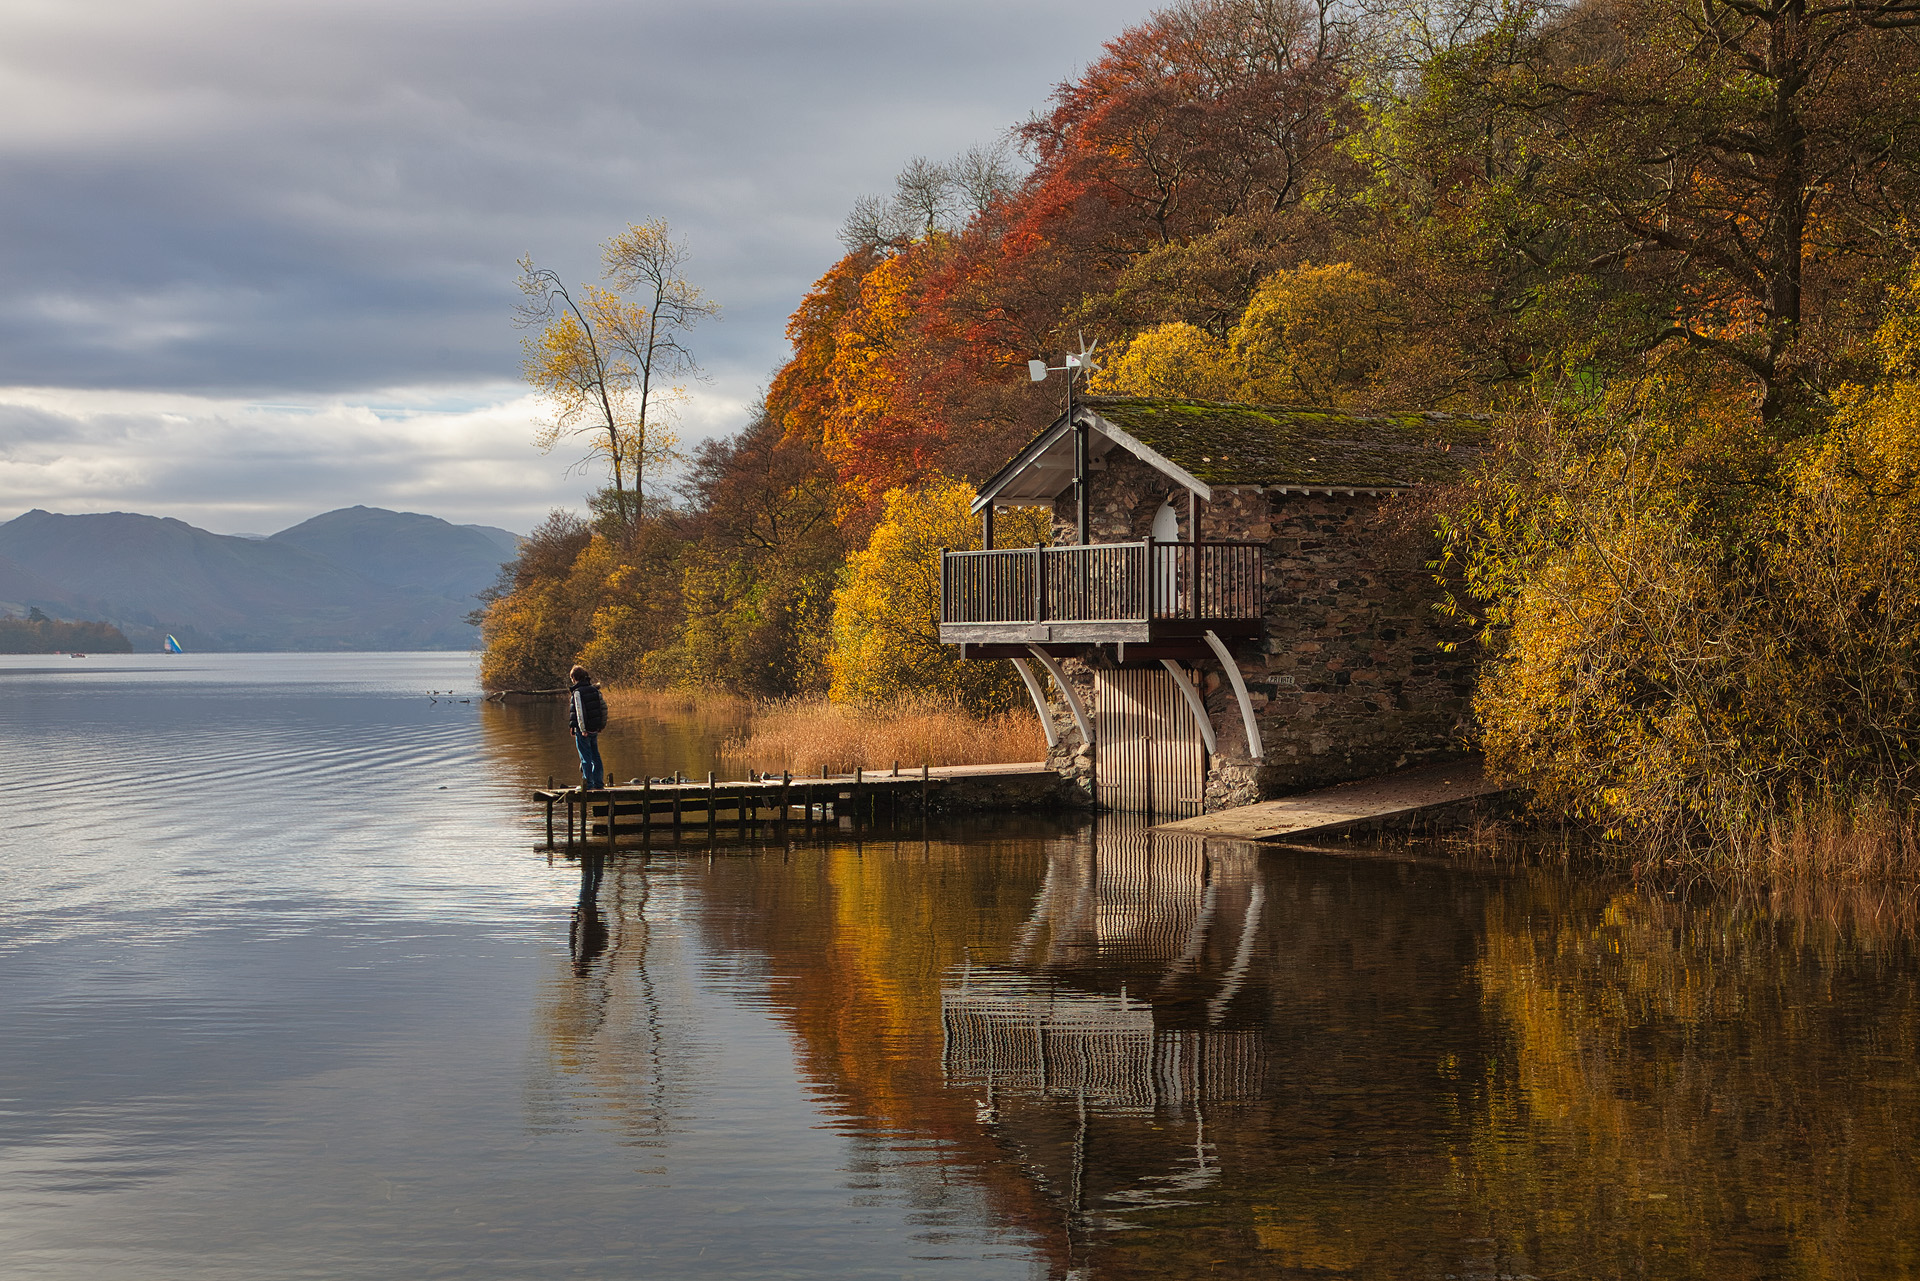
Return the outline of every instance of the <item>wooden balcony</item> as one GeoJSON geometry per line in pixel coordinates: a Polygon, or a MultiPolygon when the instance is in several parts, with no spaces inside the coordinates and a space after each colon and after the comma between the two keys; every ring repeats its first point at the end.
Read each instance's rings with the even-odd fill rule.
{"type": "Polygon", "coordinates": [[[1264,545],[1238,542],[1146,542],[944,552],[941,570],[941,639],[943,643],[996,645],[1117,643],[1138,644],[1198,638],[1210,630],[1221,636],[1258,635],[1263,617],[1264,545]]]}

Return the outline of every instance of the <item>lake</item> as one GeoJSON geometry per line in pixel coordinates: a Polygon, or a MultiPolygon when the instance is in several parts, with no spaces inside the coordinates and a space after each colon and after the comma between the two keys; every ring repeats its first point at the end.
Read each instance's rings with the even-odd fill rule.
{"type": "MultiPolygon", "coordinates": [[[[1685,893],[1432,851],[1312,853],[1154,838],[1130,823],[1044,816],[612,858],[590,901],[577,864],[543,850],[532,787],[577,774],[561,708],[486,706],[467,654],[0,657],[0,1255],[7,1278],[389,1278],[1920,1277],[1920,962],[1907,912],[1870,895],[1685,893]]],[[[609,732],[613,777],[713,769],[723,726],[639,720],[609,732]]]]}

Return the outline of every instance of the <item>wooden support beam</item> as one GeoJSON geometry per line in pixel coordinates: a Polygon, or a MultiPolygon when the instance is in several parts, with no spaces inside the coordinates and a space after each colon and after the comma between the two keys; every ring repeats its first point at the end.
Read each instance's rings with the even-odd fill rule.
{"type": "Polygon", "coordinates": [[[1205,638],[1224,668],[1233,689],[1241,711],[1250,755],[1256,761],[1264,758],[1264,749],[1250,696],[1239,668],[1225,644],[1213,630],[1205,632],[1205,638]]]}
{"type": "Polygon", "coordinates": [[[1069,709],[1081,734],[1083,745],[1091,746],[1094,741],[1091,720],[1070,683],[1056,660],[1037,646],[1029,646],[1030,653],[1047,669],[1069,709]]]}
{"type": "Polygon", "coordinates": [[[1057,746],[1058,734],[1043,687],[1032,671],[1024,657],[1012,657],[1011,661],[1026,688],[1039,716],[1049,751],[1057,746]]]}
{"type": "Polygon", "coordinates": [[[1183,667],[1170,659],[1163,659],[1162,663],[1185,700],[1199,731],[1206,750],[1210,756],[1217,754],[1215,735],[1203,701],[1183,667]]]}

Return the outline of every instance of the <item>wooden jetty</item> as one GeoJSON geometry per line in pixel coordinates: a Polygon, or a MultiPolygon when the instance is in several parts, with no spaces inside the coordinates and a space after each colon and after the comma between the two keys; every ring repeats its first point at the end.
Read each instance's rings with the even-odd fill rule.
{"type": "Polygon", "coordinates": [[[716,840],[722,833],[743,837],[773,828],[781,835],[811,835],[817,830],[865,829],[898,822],[903,815],[923,815],[939,803],[939,793],[963,785],[1037,784],[1056,773],[1043,762],[931,767],[838,775],[771,775],[723,781],[710,772],[704,780],[644,781],[602,788],[554,787],[534,790],[534,800],[545,805],[547,847],[592,843],[615,849],[620,843],[647,845],[656,837],[677,839],[688,831],[716,840]],[[556,817],[563,821],[565,829],[556,836],[556,817]]]}
{"type": "Polygon", "coordinates": [[[1300,840],[1356,834],[1361,831],[1421,826],[1449,818],[1473,804],[1490,801],[1511,789],[1487,778],[1481,758],[1473,757],[1452,763],[1418,766],[1363,780],[1157,825],[1155,832],[1252,840],[1300,840]]]}

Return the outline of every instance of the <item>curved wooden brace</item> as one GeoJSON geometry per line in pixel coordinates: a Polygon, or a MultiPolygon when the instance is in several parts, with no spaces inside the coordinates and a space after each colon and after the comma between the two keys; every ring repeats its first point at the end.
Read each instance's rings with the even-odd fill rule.
{"type": "Polygon", "coordinates": [[[1264,751],[1249,693],[1237,664],[1225,644],[1213,630],[1207,630],[1203,637],[1223,666],[1233,689],[1242,714],[1249,751],[1252,759],[1264,759],[1264,751]]]}
{"type": "Polygon", "coordinates": [[[1091,746],[1094,740],[1090,718],[1069,681],[1056,661],[1037,646],[1028,645],[1030,652],[1049,672],[1074,718],[1082,737],[1083,745],[1091,746]]]}
{"type": "Polygon", "coordinates": [[[1217,754],[1215,735],[1202,698],[1185,671],[1175,660],[1163,659],[1162,664],[1170,675],[1183,696],[1195,720],[1207,752],[1211,755],[1217,754]]]}
{"type": "Polygon", "coordinates": [[[1057,745],[1058,735],[1044,689],[1024,659],[1017,657],[1010,659],[1021,678],[1040,717],[1049,750],[1057,745]]]}

